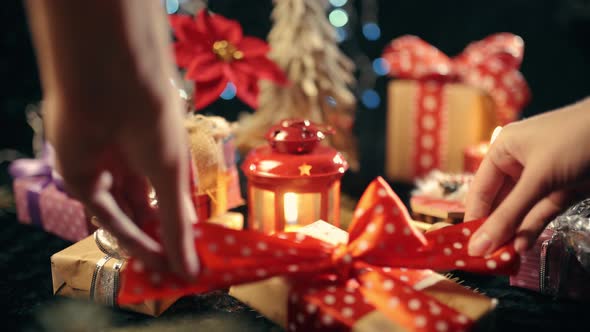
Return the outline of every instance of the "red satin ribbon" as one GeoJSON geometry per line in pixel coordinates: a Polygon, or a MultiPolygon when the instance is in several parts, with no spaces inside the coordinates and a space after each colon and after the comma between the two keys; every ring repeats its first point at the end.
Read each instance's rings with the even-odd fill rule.
{"type": "MultiPolygon", "coordinates": [[[[450,331],[466,329],[473,323],[460,313],[422,292],[415,290],[413,286],[433,271],[422,269],[447,270],[458,269],[480,273],[507,274],[517,271],[519,260],[511,244],[503,247],[488,257],[472,257],[467,255],[466,248],[470,235],[482,224],[482,220],[448,227],[423,235],[411,225],[409,213],[396,195],[381,177],[370,184],[359,203],[349,230],[348,244],[336,246],[302,234],[286,233],[271,236],[252,231],[238,231],[206,223],[198,223],[193,226],[193,233],[201,264],[202,271],[196,282],[188,283],[171,274],[163,274],[146,270],[141,262],[132,258],[122,273],[123,282],[118,301],[122,304],[208,291],[260,280],[275,276],[289,276],[293,283],[289,305],[289,328],[298,330],[325,329],[331,326],[350,326],[369,311],[378,310],[402,326],[419,331],[433,331],[443,327],[450,331]]],[[[159,240],[152,226],[147,231],[159,240]]]]}

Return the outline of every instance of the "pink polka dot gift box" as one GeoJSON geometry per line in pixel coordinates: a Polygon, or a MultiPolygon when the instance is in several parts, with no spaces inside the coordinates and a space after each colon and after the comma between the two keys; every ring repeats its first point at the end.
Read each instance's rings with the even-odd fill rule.
{"type": "Polygon", "coordinates": [[[60,190],[54,185],[50,185],[41,192],[39,203],[43,227],[48,232],[70,241],[75,242],[85,238],[91,234],[97,227],[91,223],[91,216],[82,203],[69,197],[67,194],[60,190]]]}
{"type": "Polygon", "coordinates": [[[18,219],[21,223],[34,225],[41,228],[62,238],[73,242],[78,241],[88,236],[96,227],[90,222],[91,218],[82,204],[71,198],[62,190],[61,180],[53,168],[53,159],[54,153],[52,147],[46,143],[42,155],[36,159],[19,159],[13,162],[10,167],[10,172],[14,179],[13,184],[18,219]]]}
{"type": "Polygon", "coordinates": [[[387,139],[385,172],[390,179],[411,182],[414,178],[423,176],[432,170],[437,169],[448,172],[459,172],[463,170],[464,149],[489,139],[495,127],[518,119],[521,110],[531,97],[528,86],[519,70],[524,51],[524,42],[520,37],[507,33],[499,33],[468,45],[461,54],[451,58],[416,36],[403,36],[392,41],[384,50],[382,57],[388,65],[390,76],[397,78],[388,85],[387,139]]]}
{"type": "MultiPolygon", "coordinates": [[[[126,304],[224,289],[232,286],[229,293],[289,331],[399,331],[465,331],[471,329],[478,321],[495,307],[496,301],[458,285],[433,271],[458,269],[483,274],[512,274],[518,269],[519,257],[510,243],[487,257],[474,257],[467,255],[467,244],[472,234],[485,220],[479,220],[450,226],[423,234],[412,224],[408,211],[383,178],[378,178],[369,185],[358,204],[348,233],[325,222],[319,221],[293,232],[266,234],[252,230],[235,230],[208,223],[193,224],[193,234],[202,270],[196,280],[189,282],[170,273],[162,274],[134,264],[135,258],[129,258],[130,268],[123,271],[119,303],[126,304]]],[[[151,234],[155,225],[147,223],[146,230],[151,234]]]]}

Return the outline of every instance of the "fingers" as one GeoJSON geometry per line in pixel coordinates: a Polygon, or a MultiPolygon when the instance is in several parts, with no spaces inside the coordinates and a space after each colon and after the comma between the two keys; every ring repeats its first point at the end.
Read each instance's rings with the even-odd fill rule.
{"type": "Polygon", "coordinates": [[[469,190],[466,203],[465,220],[473,220],[488,216],[497,203],[506,195],[506,191],[512,188],[515,179],[519,178],[522,171],[522,166],[512,155],[506,146],[508,139],[504,138],[506,136],[500,136],[490,150],[477,172],[469,190]]]}
{"type": "Polygon", "coordinates": [[[189,278],[196,277],[199,271],[199,262],[194,243],[192,231],[192,223],[196,221],[196,215],[189,191],[189,153],[185,131],[181,123],[181,117],[171,113],[162,116],[158,123],[158,127],[143,135],[139,135],[128,140],[132,145],[128,150],[133,152],[130,156],[132,162],[139,171],[147,176],[154,188],[158,198],[158,209],[161,222],[161,231],[162,241],[170,266],[175,273],[189,278]],[[136,139],[141,136],[141,140],[136,139]]]}
{"type": "Polygon", "coordinates": [[[123,212],[115,200],[110,191],[113,181],[112,175],[106,171],[100,174],[93,190],[89,191],[83,190],[81,192],[80,198],[96,215],[101,221],[101,225],[118,239],[121,244],[128,252],[142,261],[152,269],[161,270],[166,267],[162,248],[157,242],[140,230],[140,228],[123,212]]]}
{"type": "Polygon", "coordinates": [[[509,240],[514,235],[516,230],[527,213],[540,199],[546,195],[548,190],[541,175],[543,173],[539,171],[533,166],[524,170],[520,179],[506,198],[490,216],[486,222],[475,232],[470,241],[468,248],[469,254],[473,256],[481,256],[489,254],[509,240]]]}
{"type": "Polygon", "coordinates": [[[531,248],[548,223],[572,203],[574,202],[576,196],[572,193],[568,191],[558,191],[552,193],[537,203],[529,212],[524,219],[517,231],[514,246],[516,251],[521,253],[531,248]]]}

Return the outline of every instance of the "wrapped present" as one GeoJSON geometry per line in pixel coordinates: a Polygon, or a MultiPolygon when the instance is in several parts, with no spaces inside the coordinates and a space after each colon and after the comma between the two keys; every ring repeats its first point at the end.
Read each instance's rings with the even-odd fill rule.
{"type": "MultiPolygon", "coordinates": [[[[467,254],[467,244],[472,233],[482,224],[482,220],[447,227],[423,234],[412,226],[408,212],[399,199],[383,179],[379,178],[371,183],[360,200],[346,240],[345,235],[324,224],[315,224],[309,232],[328,241],[321,240],[302,233],[282,233],[270,235],[252,231],[237,231],[208,223],[197,223],[192,226],[202,271],[196,281],[188,282],[172,274],[161,275],[143,268],[133,268],[135,259],[130,258],[130,269],[123,271],[123,283],[119,298],[120,304],[207,291],[245,284],[249,287],[257,287],[255,283],[266,283],[249,303],[256,308],[267,308],[265,315],[292,331],[345,330],[386,330],[394,326],[416,331],[467,330],[485,313],[493,308],[494,301],[464,289],[435,274],[430,268],[438,270],[460,269],[478,273],[509,274],[517,270],[519,259],[511,243],[484,257],[472,257],[467,254]]],[[[238,295],[240,285],[231,292],[238,295]]],[[[146,222],[146,229],[154,227],[146,222]]]]}
{"type": "Polygon", "coordinates": [[[40,194],[39,205],[42,219],[43,227],[47,232],[54,234],[66,240],[74,242],[81,240],[90,235],[97,227],[91,222],[92,216],[82,203],[76,200],[71,198],[54,184],[52,184],[44,189],[40,194]]]}
{"type": "Polygon", "coordinates": [[[198,182],[196,195],[207,195],[209,199],[209,210],[210,216],[217,216],[224,213],[229,209],[244,204],[240,191],[238,174],[235,162],[235,150],[230,124],[224,119],[220,117],[207,117],[200,115],[189,115],[185,122],[185,126],[189,132],[191,155],[195,168],[195,172],[198,182]]]}
{"type": "Polygon", "coordinates": [[[554,220],[542,233],[531,250],[522,256],[522,264],[517,274],[510,277],[510,285],[527,289],[560,298],[566,298],[580,300],[590,300],[590,198],[576,205],[554,220]]]}
{"type": "Polygon", "coordinates": [[[443,222],[450,223],[457,223],[463,221],[465,209],[465,201],[469,186],[473,179],[473,174],[454,174],[444,173],[435,169],[425,177],[416,180],[416,189],[412,192],[410,203],[413,217],[417,220],[429,223],[443,222]]]}
{"type": "MultiPolygon", "coordinates": [[[[109,252],[102,251],[97,244],[96,236],[90,236],[55,254],[51,258],[51,268],[53,283],[53,291],[55,295],[73,298],[90,300],[113,307],[117,306],[117,295],[120,283],[119,278],[120,272],[127,268],[124,260],[114,256],[109,252]]],[[[154,316],[159,316],[179,298],[172,297],[160,300],[149,300],[134,304],[119,306],[123,309],[154,316]]]]}
{"type": "Polygon", "coordinates": [[[53,182],[52,171],[54,152],[52,147],[46,143],[39,159],[19,159],[15,161],[10,165],[9,172],[14,179],[13,184],[14,195],[16,204],[17,216],[19,221],[26,224],[33,224],[42,228],[41,216],[39,203],[41,191],[53,182]]]}
{"type": "Polygon", "coordinates": [[[13,185],[17,210],[17,217],[22,223],[35,225],[66,240],[74,242],[84,238],[97,228],[90,222],[91,216],[80,202],[71,198],[64,192],[60,177],[56,173],[52,166],[53,165],[54,151],[49,144],[45,143],[40,159],[18,159],[10,165],[10,172],[14,179],[13,185]]]}
{"type": "Polygon", "coordinates": [[[417,177],[423,176],[435,168],[449,172],[462,172],[465,148],[488,140],[494,128],[499,124],[503,125],[518,118],[521,109],[529,99],[530,95],[526,82],[518,70],[523,57],[523,42],[521,38],[512,34],[500,33],[471,44],[458,56],[451,58],[417,37],[404,36],[394,40],[384,49],[383,58],[389,63],[390,75],[399,78],[389,83],[388,96],[386,165],[385,170],[388,177],[395,180],[410,182],[417,177]]]}

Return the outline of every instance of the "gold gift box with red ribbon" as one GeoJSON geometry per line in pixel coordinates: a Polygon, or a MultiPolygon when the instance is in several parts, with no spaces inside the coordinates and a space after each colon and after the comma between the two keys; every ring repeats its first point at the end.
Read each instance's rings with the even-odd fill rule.
{"type": "MultiPolygon", "coordinates": [[[[484,221],[480,220],[447,227],[423,234],[412,225],[408,211],[384,180],[380,178],[371,183],[358,203],[346,240],[342,234],[333,235],[333,230],[312,229],[311,236],[301,233],[283,233],[268,235],[253,231],[238,231],[207,223],[193,224],[193,233],[202,271],[194,282],[189,282],[171,273],[162,275],[157,272],[133,268],[135,259],[129,261],[130,268],[123,271],[123,282],[118,303],[125,304],[208,291],[241,285],[233,288],[233,294],[291,331],[350,330],[386,330],[395,326],[405,330],[426,331],[448,330],[453,331],[470,329],[478,318],[493,308],[494,300],[464,289],[434,273],[431,269],[441,271],[456,269],[488,274],[509,274],[517,271],[519,259],[511,243],[484,257],[472,257],[467,254],[467,244],[471,235],[484,221]],[[264,290],[246,298],[242,287],[250,287],[249,295],[258,285],[266,285],[258,290],[264,290]]],[[[146,223],[148,233],[154,234],[151,223],[146,223]]]]}
{"type": "Polygon", "coordinates": [[[461,172],[463,168],[464,148],[489,140],[495,126],[518,120],[522,107],[531,99],[528,85],[518,69],[522,61],[525,44],[520,37],[507,33],[499,33],[468,45],[462,53],[451,59],[436,48],[415,36],[403,36],[394,40],[385,48],[382,57],[389,65],[389,75],[398,79],[389,82],[388,99],[385,175],[394,180],[409,182],[435,169],[450,172],[461,172]]]}

